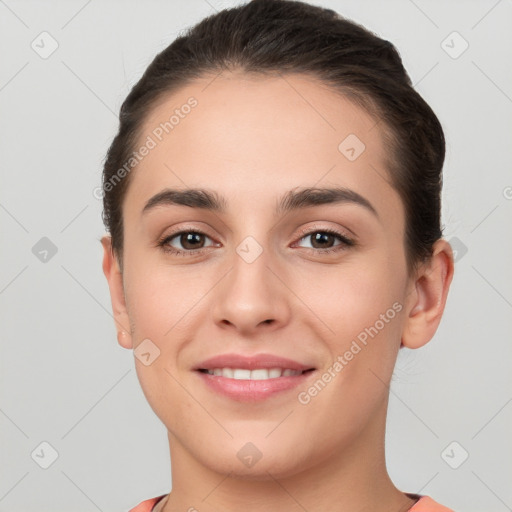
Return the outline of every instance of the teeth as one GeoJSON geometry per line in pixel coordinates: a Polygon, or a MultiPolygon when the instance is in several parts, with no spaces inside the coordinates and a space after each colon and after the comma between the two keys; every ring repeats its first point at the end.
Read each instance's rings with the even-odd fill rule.
{"type": "Polygon", "coordinates": [[[281,376],[282,372],[283,371],[279,368],[273,368],[268,370],[268,374],[269,378],[276,378],[281,376]]]}
{"type": "Polygon", "coordinates": [[[234,372],[233,370],[229,368],[224,368],[226,369],[220,369],[222,373],[221,372],[221,376],[229,378],[233,378],[234,376],[234,372]]]}
{"type": "Polygon", "coordinates": [[[251,379],[251,370],[245,369],[234,369],[233,372],[233,378],[236,380],[242,380],[251,379]]]}
{"type": "Polygon", "coordinates": [[[221,376],[227,378],[231,378],[237,380],[265,380],[275,378],[299,375],[304,372],[288,369],[275,368],[267,369],[255,369],[251,370],[247,369],[217,368],[211,370],[207,370],[208,375],[212,375],[221,376]]]}

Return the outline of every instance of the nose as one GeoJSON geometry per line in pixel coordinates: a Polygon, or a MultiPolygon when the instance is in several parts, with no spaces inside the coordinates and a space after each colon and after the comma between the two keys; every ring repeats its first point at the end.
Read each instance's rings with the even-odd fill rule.
{"type": "Polygon", "coordinates": [[[276,264],[276,260],[270,257],[269,253],[266,249],[253,261],[243,257],[234,251],[232,267],[216,287],[216,292],[212,300],[213,319],[218,326],[223,329],[232,329],[245,336],[255,335],[263,329],[267,332],[281,328],[289,322],[290,316],[290,297],[292,293],[286,284],[287,280],[284,270],[276,264]]]}

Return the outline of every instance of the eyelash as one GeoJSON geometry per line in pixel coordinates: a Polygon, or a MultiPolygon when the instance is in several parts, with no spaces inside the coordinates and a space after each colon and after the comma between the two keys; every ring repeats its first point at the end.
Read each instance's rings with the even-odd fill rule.
{"type": "Polygon", "coordinates": [[[313,230],[309,229],[302,230],[300,233],[299,241],[311,235],[318,233],[325,233],[333,235],[337,237],[341,242],[341,243],[331,248],[324,249],[310,248],[310,250],[318,254],[332,253],[344,250],[348,248],[356,245],[355,241],[349,238],[342,233],[336,230],[328,228],[324,228],[318,229],[318,228],[313,230]]]}
{"type": "MultiPolygon", "coordinates": [[[[347,237],[343,234],[333,229],[325,228],[326,229],[305,230],[301,231],[298,242],[307,237],[317,233],[326,233],[336,236],[341,242],[341,243],[331,248],[324,249],[310,248],[308,249],[318,254],[323,254],[341,251],[356,245],[355,241],[347,237]]],[[[206,248],[193,249],[191,250],[180,250],[166,244],[179,235],[192,233],[206,236],[206,237],[210,238],[207,234],[199,230],[190,228],[175,232],[159,240],[157,245],[166,253],[172,254],[178,256],[185,256],[194,255],[206,248]]]]}

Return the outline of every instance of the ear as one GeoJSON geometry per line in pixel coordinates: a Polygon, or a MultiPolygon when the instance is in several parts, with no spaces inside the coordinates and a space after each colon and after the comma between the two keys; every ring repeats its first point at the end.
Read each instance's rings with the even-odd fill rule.
{"type": "Polygon", "coordinates": [[[133,349],[133,343],[131,335],[129,316],[127,311],[124,292],[123,277],[118,260],[113,251],[111,237],[106,235],[101,238],[101,241],[104,251],[102,268],[109,285],[112,307],[117,333],[118,343],[123,347],[129,349],[133,349]]]}
{"type": "Polygon", "coordinates": [[[406,318],[402,338],[402,346],[412,349],[418,348],[429,342],[433,337],[441,320],[454,271],[453,251],[449,243],[445,239],[440,239],[434,244],[432,257],[428,263],[423,265],[415,277],[413,285],[406,302],[406,318]]]}

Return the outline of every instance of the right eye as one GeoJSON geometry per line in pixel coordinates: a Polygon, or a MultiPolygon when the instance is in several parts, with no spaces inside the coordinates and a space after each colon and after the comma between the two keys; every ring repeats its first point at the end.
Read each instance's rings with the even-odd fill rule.
{"type": "Polygon", "coordinates": [[[158,242],[158,246],[161,247],[164,252],[182,256],[191,254],[195,254],[202,249],[201,243],[204,243],[204,239],[205,237],[211,240],[205,233],[195,230],[182,230],[166,236],[158,242]],[[172,243],[174,239],[177,239],[177,243],[182,245],[183,249],[175,247],[172,243]]]}

